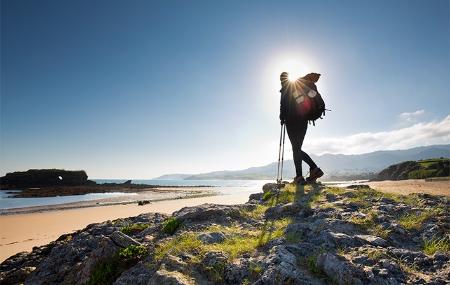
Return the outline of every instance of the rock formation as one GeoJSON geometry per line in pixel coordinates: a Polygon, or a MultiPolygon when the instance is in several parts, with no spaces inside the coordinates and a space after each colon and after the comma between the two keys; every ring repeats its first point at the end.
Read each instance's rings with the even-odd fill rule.
{"type": "Polygon", "coordinates": [[[252,194],[247,204],[229,206],[210,204],[184,208],[174,213],[171,217],[160,214],[148,214],[90,225],[82,230],[62,236],[57,240],[45,246],[35,247],[31,253],[18,253],[0,264],[0,284],[7,284],[156,284],[437,284],[450,284],[449,201],[447,197],[424,195],[412,195],[404,196],[380,193],[367,187],[349,189],[286,185],[282,187],[272,184],[266,184],[263,193],[252,194]]]}

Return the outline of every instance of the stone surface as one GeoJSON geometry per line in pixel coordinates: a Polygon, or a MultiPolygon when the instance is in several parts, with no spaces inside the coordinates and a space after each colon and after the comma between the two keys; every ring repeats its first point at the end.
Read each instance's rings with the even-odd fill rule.
{"type": "Polygon", "coordinates": [[[148,283],[148,285],[159,285],[163,284],[168,285],[191,285],[195,284],[194,280],[183,274],[179,272],[173,271],[168,271],[164,269],[160,269],[154,274],[148,283]]]}
{"type": "Polygon", "coordinates": [[[129,246],[131,245],[135,245],[137,246],[142,244],[138,242],[129,236],[125,234],[120,231],[116,231],[112,233],[110,237],[113,242],[117,245],[124,248],[129,246]]]}

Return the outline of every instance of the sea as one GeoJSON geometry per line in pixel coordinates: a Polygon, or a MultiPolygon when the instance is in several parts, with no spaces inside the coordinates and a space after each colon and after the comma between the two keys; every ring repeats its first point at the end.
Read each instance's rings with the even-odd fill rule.
{"type": "MultiPolygon", "coordinates": [[[[135,184],[142,184],[166,186],[211,186],[220,195],[248,194],[260,192],[263,185],[270,182],[275,182],[272,180],[174,180],[161,180],[157,179],[139,180],[131,180],[135,184]]],[[[31,198],[13,198],[11,192],[21,191],[19,190],[5,190],[0,190],[0,210],[37,206],[47,206],[78,202],[98,200],[107,198],[118,197],[128,198],[132,195],[138,195],[135,193],[112,192],[108,193],[93,193],[81,195],[59,196],[53,197],[31,198]]],[[[368,180],[361,180],[357,181],[348,181],[326,182],[324,184],[342,187],[357,183],[363,183],[368,180]]],[[[92,179],[98,183],[124,183],[127,179],[92,179]]]]}
{"type": "MultiPolygon", "coordinates": [[[[142,184],[166,186],[210,186],[221,195],[228,195],[248,193],[255,193],[261,191],[262,186],[269,182],[274,182],[271,180],[163,180],[150,179],[146,180],[132,180],[132,184],[142,184]]],[[[16,192],[21,190],[10,190],[4,189],[0,191],[0,210],[38,206],[47,206],[86,201],[98,200],[107,198],[118,197],[128,197],[134,193],[113,192],[107,193],[92,193],[81,195],[57,196],[53,197],[31,198],[13,198],[13,194],[10,192],[16,192]]],[[[92,179],[98,183],[122,183],[128,180],[125,179],[92,179]]]]}

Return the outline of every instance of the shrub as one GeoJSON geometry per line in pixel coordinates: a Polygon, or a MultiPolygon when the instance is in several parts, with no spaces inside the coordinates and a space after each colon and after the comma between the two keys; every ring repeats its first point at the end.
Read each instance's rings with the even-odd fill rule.
{"type": "Polygon", "coordinates": [[[167,234],[172,235],[173,235],[180,226],[182,222],[179,220],[173,217],[171,217],[169,218],[163,222],[163,224],[162,231],[167,234]]]}

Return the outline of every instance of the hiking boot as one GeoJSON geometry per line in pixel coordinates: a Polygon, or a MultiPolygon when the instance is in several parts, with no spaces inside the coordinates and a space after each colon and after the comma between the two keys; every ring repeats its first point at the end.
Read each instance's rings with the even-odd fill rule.
{"type": "Polygon", "coordinates": [[[298,176],[294,178],[293,183],[295,184],[302,185],[306,185],[307,182],[306,181],[303,176],[298,176]]]}
{"type": "Polygon", "coordinates": [[[310,171],[310,176],[306,178],[306,182],[309,183],[315,183],[317,179],[323,176],[324,174],[324,172],[319,168],[317,167],[311,170],[310,171]]]}

